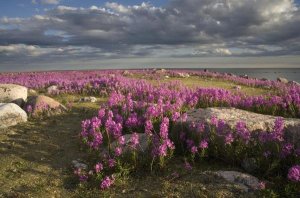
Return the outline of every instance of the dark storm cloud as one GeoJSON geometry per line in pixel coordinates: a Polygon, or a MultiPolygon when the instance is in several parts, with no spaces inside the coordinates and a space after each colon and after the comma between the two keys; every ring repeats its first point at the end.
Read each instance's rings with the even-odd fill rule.
{"type": "MultiPolygon", "coordinates": [[[[137,6],[125,6],[115,3],[108,3],[103,7],[79,8],[60,6],[48,11],[43,15],[38,15],[27,18],[0,18],[0,59],[4,61],[17,60],[44,60],[76,58],[101,58],[157,56],[187,56],[263,56],[300,54],[300,31],[298,27],[300,20],[300,12],[296,4],[291,0],[195,0],[172,0],[165,8],[155,7],[145,3],[137,6]]],[[[59,1],[46,1],[54,3],[59,1]]]]}

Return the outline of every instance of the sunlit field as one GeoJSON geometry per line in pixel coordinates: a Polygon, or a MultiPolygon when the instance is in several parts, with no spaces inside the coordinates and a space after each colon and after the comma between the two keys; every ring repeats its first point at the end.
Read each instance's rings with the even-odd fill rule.
{"type": "MultiPolygon", "coordinates": [[[[300,188],[300,150],[299,138],[289,138],[285,122],[297,122],[300,117],[300,86],[296,84],[271,81],[205,71],[153,70],[117,70],[49,72],[9,73],[0,74],[0,84],[18,84],[28,88],[28,101],[21,105],[28,116],[28,121],[17,125],[2,129],[0,135],[0,197],[41,197],[45,196],[88,197],[245,197],[298,197],[300,188]],[[246,120],[235,120],[236,124],[232,125],[214,115],[204,120],[190,121],[191,111],[199,109],[216,108],[220,107],[234,108],[260,114],[274,116],[274,121],[271,126],[262,130],[252,131],[246,120]],[[218,175],[218,171],[236,171],[254,176],[258,179],[257,184],[239,185],[225,180],[218,175]],[[30,103],[30,97],[45,95],[57,101],[65,108],[61,111],[56,112],[55,108],[48,105],[35,106],[30,103]],[[255,168],[248,168],[243,165],[249,158],[255,168]],[[83,100],[84,97],[95,97],[95,101],[83,100]]],[[[300,131],[299,127],[293,129],[296,135],[300,131]]]]}

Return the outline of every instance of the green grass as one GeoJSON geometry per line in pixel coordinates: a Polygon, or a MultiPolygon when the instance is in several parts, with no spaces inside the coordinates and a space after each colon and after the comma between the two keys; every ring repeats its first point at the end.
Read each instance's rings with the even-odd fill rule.
{"type": "MultiPolygon", "coordinates": [[[[203,88],[220,88],[232,91],[233,92],[237,92],[237,90],[233,88],[237,85],[241,87],[241,92],[246,94],[249,95],[262,95],[272,93],[270,94],[276,93],[276,90],[264,88],[256,88],[238,84],[233,82],[220,79],[205,77],[192,76],[188,78],[180,78],[174,77],[166,78],[160,82],[163,82],[180,81],[185,85],[192,88],[200,87],[203,88]]],[[[132,78],[142,79],[144,78],[140,75],[133,75],[132,78]]],[[[145,79],[155,84],[157,84],[158,80],[145,79]]]]}

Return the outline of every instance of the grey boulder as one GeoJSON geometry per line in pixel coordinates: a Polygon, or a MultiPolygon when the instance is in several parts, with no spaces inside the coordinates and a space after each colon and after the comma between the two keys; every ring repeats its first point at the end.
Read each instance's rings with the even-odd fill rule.
{"type": "Polygon", "coordinates": [[[3,128],[5,128],[16,125],[19,123],[26,122],[27,120],[27,116],[26,112],[17,105],[13,103],[0,103],[0,129],[3,128]]]}
{"type": "Polygon", "coordinates": [[[14,84],[0,84],[0,102],[3,103],[10,103],[12,102],[18,104],[20,107],[26,100],[28,95],[27,91],[28,92],[26,87],[14,84]]]}

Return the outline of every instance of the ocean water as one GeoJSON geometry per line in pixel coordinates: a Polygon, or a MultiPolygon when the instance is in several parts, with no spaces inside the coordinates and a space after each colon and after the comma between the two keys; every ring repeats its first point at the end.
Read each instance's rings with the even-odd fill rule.
{"type": "Polygon", "coordinates": [[[250,77],[259,78],[266,78],[271,80],[275,80],[279,77],[283,77],[291,81],[296,81],[300,83],[300,68],[286,68],[288,69],[280,68],[267,68],[269,69],[261,68],[254,68],[256,69],[250,68],[213,68],[211,69],[207,69],[210,71],[214,71],[224,73],[232,73],[236,75],[242,75],[246,74],[250,77]]]}

